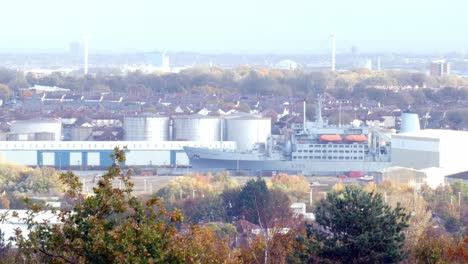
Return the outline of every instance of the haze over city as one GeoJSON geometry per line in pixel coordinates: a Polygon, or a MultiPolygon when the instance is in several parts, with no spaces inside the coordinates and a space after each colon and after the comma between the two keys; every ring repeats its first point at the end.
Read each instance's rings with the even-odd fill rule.
{"type": "Polygon", "coordinates": [[[206,52],[271,53],[293,53],[326,52],[329,46],[328,35],[336,33],[338,51],[355,46],[364,52],[403,52],[426,53],[463,52],[468,43],[466,23],[461,22],[468,7],[468,2],[462,0],[434,1],[415,0],[377,1],[370,0],[352,1],[308,1],[304,0],[290,1],[213,1],[209,0],[191,1],[153,1],[149,0],[119,1],[104,0],[100,1],[67,1],[53,0],[35,1],[20,0],[2,2],[1,33],[0,51],[22,52],[39,51],[54,52],[67,50],[69,41],[81,39],[84,34],[89,34],[90,52],[130,52],[150,50],[155,48],[173,51],[206,52]]]}
{"type": "Polygon", "coordinates": [[[45,263],[289,263],[433,263],[468,264],[468,166],[465,153],[468,147],[468,36],[465,22],[468,0],[241,0],[233,1],[213,0],[4,0],[1,5],[0,25],[0,263],[45,263]]]}

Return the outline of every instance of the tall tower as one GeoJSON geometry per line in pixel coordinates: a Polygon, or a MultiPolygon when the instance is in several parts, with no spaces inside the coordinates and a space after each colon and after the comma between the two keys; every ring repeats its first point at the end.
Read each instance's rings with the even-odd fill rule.
{"type": "Polygon", "coordinates": [[[331,34],[330,36],[332,48],[331,53],[331,71],[335,71],[336,69],[336,38],[335,34],[331,34]]]}
{"type": "Polygon", "coordinates": [[[85,75],[88,74],[88,37],[86,33],[83,37],[83,46],[84,64],[84,73],[85,75]]]}

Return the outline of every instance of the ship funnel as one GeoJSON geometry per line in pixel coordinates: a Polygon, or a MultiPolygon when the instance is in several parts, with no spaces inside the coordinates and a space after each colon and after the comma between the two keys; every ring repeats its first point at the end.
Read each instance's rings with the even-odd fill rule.
{"type": "Polygon", "coordinates": [[[418,114],[414,113],[402,113],[401,118],[401,120],[400,133],[411,132],[420,130],[420,124],[418,114]]]}

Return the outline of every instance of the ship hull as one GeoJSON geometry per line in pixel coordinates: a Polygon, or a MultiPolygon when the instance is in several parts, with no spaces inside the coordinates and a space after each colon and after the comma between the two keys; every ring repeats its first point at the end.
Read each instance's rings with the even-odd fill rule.
{"type": "Polygon", "coordinates": [[[227,151],[198,148],[194,148],[186,147],[185,150],[190,160],[190,164],[194,170],[198,169],[204,171],[211,170],[240,170],[258,172],[266,172],[264,171],[297,173],[305,175],[337,175],[349,171],[374,172],[380,171],[390,166],[390,162],[362,161],[339,161],[289,160],[281,160],[264,157],[255,153],[225,152],[227,151]]]}

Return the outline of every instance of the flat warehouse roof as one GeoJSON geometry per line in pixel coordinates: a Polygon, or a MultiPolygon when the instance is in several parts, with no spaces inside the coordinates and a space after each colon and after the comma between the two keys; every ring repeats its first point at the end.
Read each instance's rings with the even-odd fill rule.
{"type": "Polygon", "coordinates": [[[466,137],[467,141],[468,139],[468,132],[466,131],[447,130],[439,129],[426,129],[428,130],[423,130],[403,133],[392,135],[392,137],[399,138],[410,138],[431,139],[438,140],[442,138],[453,138],[453,137],[457,138],[466,137]]]}

